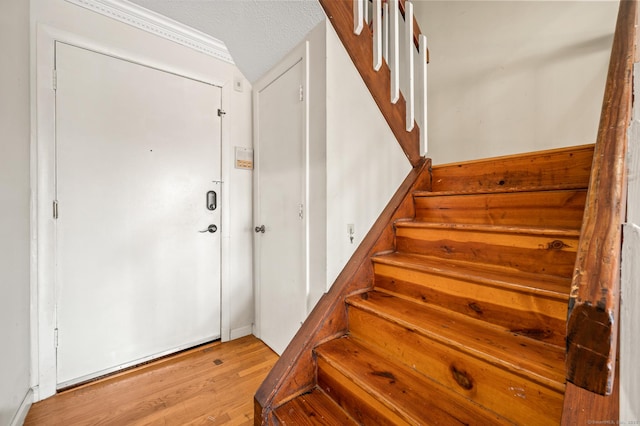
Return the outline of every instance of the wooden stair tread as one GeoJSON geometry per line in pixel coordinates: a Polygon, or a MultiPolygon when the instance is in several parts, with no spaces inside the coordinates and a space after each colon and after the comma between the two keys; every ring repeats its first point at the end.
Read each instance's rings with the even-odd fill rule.
{"type": "Polygon", "coordinates": [[[346,302],[352,306],[374,314],[405,328],[492,364],[527,378],[558,392],[565,392],[565,353],[564,348],[535,340],[512,333],[505,329],[476,320],[457,313],[424,304],[417,303],[375,291],[361,295],[349,297],[346,302]]]}
{"type": "Polygon", "coordinates": [[[452,276],[478,282],[496,287],[508,288],[525,293],[532,294],[568,301],[571,279],[550,275],[531,273],[493,265],[447,259],[408,253],[393,252],[391,253],[379,254],[371,258],[374,263],[391,265],[434,274],[452,276]]]}
{"type": "Polygon", "coordinates": [[[301,395],[286,403],[274,410],[274,415],[282,425],[358,425],[336,402],[325,394],[322,390],[315,388],[311,392],[301,395]]]}
{"type": "Polygon", "coordinates": [[[473,224],[438,223],[424,222],[417,220],[408,220],[406,221],[396,221],[395,224],[396,229],[404,228],[423,229],[442,229],[458,231],[466,231],[484,233],[495,233],[519,235],[525,235],[553,237],[579,238],[581,230],[550,228],[515,226],[505,226],[495,225],[473,224]]]}
{"type": "MultiPolygon", "coordinates": [[[[502,417],[475,404],[466,398],[406,367],[395,363],[370,350],[360,342],[348,337],[328,341],[315,349],[319,362],[319,370],[323,369],[323,361],[328,364],[378,401],[404,421],[410,424],[512,424],[502,417]]],[[[388,424],[389,420],[380,418],[380,424],[388,424]]]]}
{"type": "Polygon", "coordinates": [[[574,183],[572,184],[565,184],[538,186],[526,186],[515,188],[483,188],[468,190],[436,191],[419,190],[413,192],[414,198],[419,197],[432,197],[445,196],[468,195],[495,194],[520,193],[523,192],[544,192],[567,191],[574,191],[587,190],[587,185],[574,183]]]}

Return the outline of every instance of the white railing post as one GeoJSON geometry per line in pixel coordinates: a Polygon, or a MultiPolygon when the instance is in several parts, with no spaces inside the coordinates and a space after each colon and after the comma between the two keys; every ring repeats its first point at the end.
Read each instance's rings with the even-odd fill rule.
{"type": "Polygon", "coordinates": [[[428,151],[427,122],[427,53],[428,49],[427,44],[427,37],[421,33],[419,36],[418,73],[417,95],[418,99],[418,112],[417,123],[420,129],[420,151],[421,155],[425,155],[428,151]]]}
{"type": "Polygon", "coordinates": [[[415,116],[414,89],[414,49],[415,49],[413,41],[413,4],[408,0],[405,3],[405,33],[404,42],[406,67],[405,68],[406,87],[407,93],[405,93],[406,109],[406,131],[413,131],[415,116]]]}
{"type": "Polygon", "coordinates": [[[383,57],[387,64],[389,63],[389,5],[386,1],[383,6],[383,26],[382,30],[383,36],[383,57]]]}
{"type": "Polygon", "coordinates": [[[389,50],[389,63],[391,75],[390,89],[391,93],[390,99],[393,104],[398,103],[400,91],[399,78],[399,14],[400,16],[398,0],[389,0],[390,27],[389,50]]]}
{"type": "Polygon", "coordinates": [[[363,28],[364,16],[364,0],[353,0],[354,25],[354,34],[358,35],[362,33],[363,28]]]}
{"type": "Polygon", "coordinates": [[[382,62],[382,26],[381,22],[382,18],[382,0],[373,0],[372,18],[373,34],[373,67],[376,72],[381,68],[382,62]]]}
{"type": "Polygon", "coordinates": [[[364,0],[363,3],[363,17],[366,25],[369,25],[369,15],[368,11],[369,5],[369,0],[364,0]]]}
{"type": "MultiPolygon", "coordinates": [[[[427,152],[427,39],[422,33],[418,36],[417,56],[414,43],[414,4],[409,0],[405,0],[405,7],[403,43],[404,68],[402,72],[403,84],[403,93],[406,103],[406,130],[411,132],[417,124],[420,129],[420,154],[424,156],[427,152]],[[417,57],[418,65],[414,64],[417,57]]],[[[376,72],[381,68],[383,59],[387,61],[390,69],[390,86],[391,102],[395,104],[400,98],[400,17],[399,0],[387,0],[383,5],[382,0],[372,0],[372,13],[371,18],[373,41],[373,67],[376,72]]],[[[367,0],[354,0],[354,32],[362,30],[363,22],[363,13],[367,13],[366,4],[367,0]]],[[[364,16],[368,24],[368,16],[364,16]]]]}

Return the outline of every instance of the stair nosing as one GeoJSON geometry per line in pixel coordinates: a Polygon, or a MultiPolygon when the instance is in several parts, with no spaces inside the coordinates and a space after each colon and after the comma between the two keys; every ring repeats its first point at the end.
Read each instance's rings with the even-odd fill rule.
{"type": "MultiPolygon", "coordinates": [[[[362,310],[420,334],[430,339],[493,365],[499,366],[516,375],[527,378],[562,394],[565,390],[565,383],[543,375],[543,374],[497,357],[477,349],[472,348],[459,342],[455,342],[439,334],[434,330],[428,329],[382,310],[377,310],[365,304],[361,303],[359,298],[346,298],[346,304],[362,310]]],[[[508,334],[514,334],[501,327],[476,320],[455,312],[433,305],[428,305],[428,309],[444,313],[448,316],[458,319],[463,322],[473,323],[486,330],[508,334]]],[[[529,345],[562,349],[558,346],[523,337],[529,345]]],[[[402,300],[409,304],[417,306],[422,305],[412,301],[387,294],[387,296],[402,300]]]]}
{"type": "Polygon", "coordinates": [[[504,194],[512,193],[535,192],[552,192],[575,191],[587,191],[588,187],[587,186],[575,184],[576,185],[558,185],[542,186],[520,187],[494,188],[490,189],[466,191],[458,191],[454,190],[448,191],[436,191],[418,190],[413,192],[413,197],[428,197],[466,195],[481,195],[504,194]]]}
{"type": "Polygon", "coordinates": [[[443,229],[457,231],[472,231],[484,233],[511,234],[545,236],[560,236],[572,238],[579,238],[580,234],[580,230],[565,228],[549,228],[525,226],[497,225],[457,223],[429,222],[413,219],[411,220],[394,222],[395,228],[432,229],[443,229]]]}
{"type": "MultiPolygon", "coordinates": [[[[532,294],[563,301],[569,301],[569,290],[565,293],[551,290],[527,287],[512,281],[500,281],[496,279],[483,277],[476,271],[467,267],[468,265],[464,262],[457,262],[449,259],[443,260],[426,256],[422,256],[423,261],[427,263],[418,263],[419,259],[416,254],[397,252],[387,253],[379,253],[372,257],[372,262],[374,263],[406,268],[416,271],[442,276],[471,281],[496,288],[509,289],[524,294],[532,294]],[[414,258],[413,262],[409,261],[396,260],[391,257],[396,255],[414,258]],[[462,270],[456,270],[448,266],[449,264],[459,266],[462,270]],[[465,270],[467,273],[460,271],[465,270]]],[[[551,278],[555,281],[562,281],[570,285],[571,279],[553,275],[544,275],[545,278],[551,278]]],[[[530,275],[540,276],[542,274],[532,274],[521,271],[513,270],[514,274],[531,279],[530,275]]],[[[487,271],[494,273],[499,273],[499,271],[487,266],[487,271]]]]}

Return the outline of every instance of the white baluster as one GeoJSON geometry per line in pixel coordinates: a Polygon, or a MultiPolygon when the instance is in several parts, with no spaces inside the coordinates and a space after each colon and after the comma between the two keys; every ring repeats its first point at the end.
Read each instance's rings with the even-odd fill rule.
{"type": "Polygon", "coordinates": [[[363,17],[366,25],[369,25],[369,15],[368,10],[369,6],[369,2],[368,0],[364,0],[363,5],[363,17]]]}
{"type": "Polygon", "coordinates": [[[354,25],[354,33],[357,35],[361,34],[363,29],[364,13],[364,0],[353,0],[354,25]]]}
{"type": "Polygon", "coordinates": [[[389,63],[391,74],[391,81],[390,86],[391,93],[390,100],[394,105],[399,99],[400,90],[399,77],[399,39],[399,11],[398,0],[389,0],[390,25],[389,26],[390,31],[389,48],[389,63]]]}
{"type": "Polygon", "coordinates": [[[383,35],[383,57],[386,62],[389,63],[389,6],[386,1],[383,6],[383,27],[382,31],[383,35]]]}
{"type": "Polygon", "coordinates": [[[382,17],[382,0],[373,0],[372,16],[373,32],[373,67],[375,71],[379,70],[382,64],[382,27],[381,23],[382,17]]]}
{"type": "Polygon", "coordinates": [[[427,126],[427,53],[428,49],[427,44],[427,37],[421,34],[419,37],[419,52],[418,57],[417,96],[418,112],[417,123],[420,129],[420,149],[421,155],[425,155],[428,149],[427,126]]]}
{"type": "Polygon", "coordinates": [[[404,42],[406,66],[406,87],[407,93],[405,93],[406,107],[406,131],[413,131],[415,117],[414,86],[414,55],[415,47],[413,41],[413,4],[408,0],[405,3],[405,33],[404,42]]]}

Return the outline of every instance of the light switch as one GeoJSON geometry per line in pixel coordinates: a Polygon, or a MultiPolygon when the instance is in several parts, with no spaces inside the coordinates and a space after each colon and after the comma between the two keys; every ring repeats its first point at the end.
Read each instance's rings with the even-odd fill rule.
{"type": "Polygon", "coordinates": [[[234,79],[234,87],[235,91],[239,92],[243,92],[244,88],[242,79],[240,77],[236,77],[238,78],[234,79]]]}

